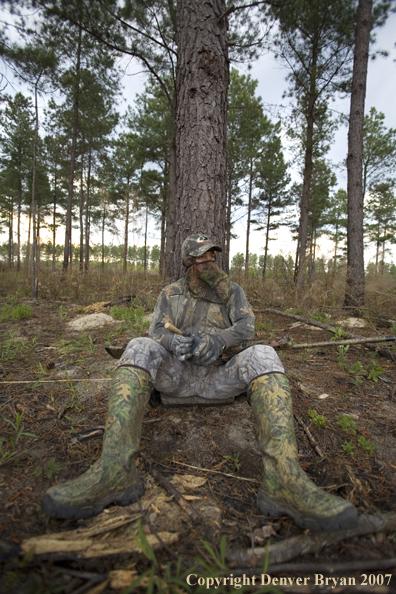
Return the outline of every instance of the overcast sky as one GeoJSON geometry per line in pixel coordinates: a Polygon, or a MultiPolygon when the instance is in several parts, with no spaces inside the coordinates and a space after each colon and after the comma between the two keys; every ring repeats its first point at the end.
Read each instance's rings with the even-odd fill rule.
{"type": "MultiPolygon", "coordinates": [[[[386,58],[380,57],[370,61],[368,75],[366,103],[366,114],[372,106],[384,113],[386,126],[396,128],[396,111],[395,107],[396,87],[396,15],[392,14],[384,27],[376,31],[376,43],[371,50],[386,50],[390,55],[386,58]]],[[[283,65],[275,60],[272,54],[266,54],[253,64],[250,71],[245,67],[238,67],[241,72],[250,73],[252,77],[258,80],[257,94],[262,97],[263,103],[268,110],[267,115],[275,119],[288,113],[287,100],[281,97],[287,88],[286,78],[288,71],[283,65]]],[[[136,93],[141,93],[144,87],[145,75],[140,73],[140,67],[128,58],[123,58],[122,64],[128,74],[123,77],[124,98],[120,103],[120,108],[123,112],[128,104],[132,104],[136,93]]],[[[340,164],[346,159],[347,143],[347,127],[342,125],[335,135],[335,141],[328,155],[329,159],[335,164],[340,164]]],[[[278,240],[269,242],[271,254],[284,253],[282,254],[294,253],[295,245],[291,240],[289,230],[283,228],[273,233],[278,240]]],[[[234,228],[239,238],[231,242],[231,257],[237,252],[245,252],[246,234],[246,219],[242,219],[234,228]]],[[[264,233],[251,231],[250,252],[259,254],[263,253],[264,241],[264,233]]],[[[337,112],[349,114],[349,99],[341,100],[337,98],[330,106],[337,112]]],[[[341,167],[337,169],[338,186],[346,190],[346,169],[341,167]]],[[[331,241],[321,240],[322,255],[328,257],[332,249],[331,241]]],[[[149,242],[151,246],[159,242],[159,233],[153,230],[149,242]]],[[[143,244],[142,238],[131,234],[130,243],[143,244]]],[[[18,82],[14,82],[14,92],[20,90],[27,93],[18,82]]],[[[45,105],[46,97],[40,100],[41,114],[45,105]]],[[[371,255],[370,250],[366,253],[366,262],[371,255]]],[[[99,241],[99,237],[93,237],[93,241],[99,241]]],[[[120,235],[119,241],[123,241],[120,235]]]]}

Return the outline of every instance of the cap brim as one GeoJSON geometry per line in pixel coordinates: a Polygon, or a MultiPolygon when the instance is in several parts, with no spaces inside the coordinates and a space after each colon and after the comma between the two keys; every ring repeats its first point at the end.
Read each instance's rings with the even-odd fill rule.
{"type": "Polygon", "coordinates": [[[195,250],[191,252],[190,251],[190,255],[194,257],[198,257],[202,255],[208,251],[211,250],[222,252],[223,251],[221,247],[217,245],[210,243],[205,243],[195,250]]]}

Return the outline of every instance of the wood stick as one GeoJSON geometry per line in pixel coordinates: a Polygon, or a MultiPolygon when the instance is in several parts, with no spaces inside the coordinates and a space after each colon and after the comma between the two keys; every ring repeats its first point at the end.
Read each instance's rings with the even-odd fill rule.
{"type": "MultiPolygon", "coordinates": [[[[360,515],[357,527],[353,529],[318,533],[311,532],[290,538],[275,544],[268,547],[269,561],[271,567],[274,564],[286,562],[296,557],[317,552],[340,541],[363,535],[380,532],[394,532],[396,529],[396,514],[392,513],[385,513],[374,515],[360,515]]],[[[227,559],[231,567],[257,567],[264,562],[267,551],[267,547],[257,547],[254,549],[246,549],[229,553],[227,559]]]]}
{"type": "MultiPolygon", "coordinates": [[[[318,327],[322,329],[334,333],[338,332],[336,328],[327,324],[308,318],[284,312],[283,311],[271,308],[266,308],[264,309],[252,309],[256,313],[273,313],[281,316],[286,317],[314,326],[318,327]]],[[[396,362],[396,353],[392,353],[389,349],[382,348],[378,348],[373,344],[367,343],[366,348],[372,351],[377,352],[381,355],[395,362],[396,362]]],[[[346,339],[353,339],[360,338],[364,339],[364,337],[348,332],[346,332],[346,339]]]]}
{"type": "Polygon", "coordinates": [[[395,336],[387,336],[385,337],[380,336],[376,337],[365,337],[342,340],[334,340],[310,343],[290,344],[280,345],[284,348],[298,349],[305,348],[319,347],[326,346],[338,345],[361,344],[395,341],[395,336]]]}
{"type": "Polygon", "coordinates": [[[183,335],[183,332],[172,324],[173,323],[167,322],[164,325],[164,327],[174,333],[175,333],[179,335],[183,335]]]}
{"type": "Polygon", "coordinates": [[[244,481],[253,482],[261,485],[261,481],[244,477],[239,477],[235,475],[228,473],[226,473],[219,471],[199,467],[176,461],[177,460],[171,460],[172,463],[184,466],[190,468],[205,472],[209,472],[219,474],[225,476],[231,477],[231,478],[244,481]]]}
{"type": "Polygon", "coordinates": [[[308,427],[302,420],[296,412],[294,412],[294,416],[297,421],[300,425],[306,434],[312,446],[321,458],[325,458],[325,456],[321,449],[317,443],[316,439],[313,436],[308,427]]]}
{"type": "Polygon", "coordinates": [[[195,523],[200,523],[202,519],[201,517],[191,505],[171,483],[157,470],[152,466],[152,461],[144,454],[140,452],[140,457],[145,461],[146,465],[148,471],[155,479],[165,490],[168,494],[172,496],[182,509],[187,513],[191,520],[195,523]]]}

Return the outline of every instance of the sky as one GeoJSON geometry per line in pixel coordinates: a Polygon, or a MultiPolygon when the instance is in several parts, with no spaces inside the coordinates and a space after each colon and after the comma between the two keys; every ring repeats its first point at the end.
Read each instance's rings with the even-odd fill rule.
{"type": "MultiPolygon", "coordinates": [[[[372,106],[378,111],[385,113],[385,127],[396,128],[396,111],[395,107],[396,87],[396,14],[392,14],[388,19],[385,26],[376,30],[376,42],[371,49],[372,53],[383,49],[389,53],[389,57],[379,57],[369,62],[365,111],[367,114],[372,106]]],[[[281,63],[276,61],[272,53],[267,53],[251,64],[251,68],[238,65],[238,70],[242,73],[249,74],[258,81],[256,94],[261,96],[267,115],[275,120],[283,113],[287,111],[287,100],[282,97],[288,86],[286,79],[288,71],[281,63]],[[286,106],[286,111],[281,109],[286,106]]],[[[342,125],[336,133],[328,157],[333,164],[337,166],[337,186],[346,190],[347,184],[346,169],[343,165],[347,152],[347,125],[342,125]]],[[[269,249],[272,254],[294,255],[296,245],[288,229],[284,227],[272,233],[275,240],[270,241],[269,249]]],[[[123,80],[125,87],[124,93],[126,100],[125,104],[131,103],[135,94],[143,92],[145,77],[132,62],[129,66],[130,75],[125,76],[123,80]]],[[[231,241],[231,258],[238,252],[245,253],[246,241],[246,216],[235,225],[233,230],[239,237],[231,241]]],[[[250,238],[250,253],[263,254],[265,240],[264,233],[252,230],[250,238]]],[[[331,108],[337,113],[349,114],[350,101],[349,97],[342,100],[336,96],[331,108]]],[[[334,244],[324,236],[319,242],[318,256],[331,257],[334,244]]],[[[374,255],[374,247],[367,247],[365,257],[367,263],[374,255]]],[[[152,232],[152,241],[159,241],[158,233],[152,232]]],[[[295,170],[291,176],[297,181],[299,176],[295,170]]],[[[396,245],[393,249],[393,255],[396,255],[396,245]]],[[[286,149],[286,157],[291,158],[286,149]]]]}
{"type": "MultiPolygon", "coordinates": [[[[372,46],[372,51],[385,50],[389,52],[388,58],[379,57],[369,62],[366,102],[366,114],[372,106],[385,114],[385,126],[396,128],[396,112],[395,108],[396,86],[396,14],[392,14],[388,19],[384,27],[376,30],[376,43],[372,46]]],[[[248,73],[258,81],[257,92],[261,97],[268,116],[275,120],[283,113],[282,106],[287,107],[287,101],[282,96],[288,86],[286,79],[288,71],[281,63],[277,62],[271,53],[267,53],[254,62],[249,70],[247,66],[238,66],[239,72],[248,73]]],[[[124,87],[123,98],[120,102],[120,110],[124,111],[128,104],[132,104],[136,94],[143,91],[146,78],[139,65],[126,57],[121,60],[126,73],[122,81],[124,87]]],[[[327,157],[334,163],[342,166],[337,169],[338,187],[346,189],[346,169],[342,165],[346,157],[347,145],[347,126],[341,126],[335,135],[335,140],[327,157]]],[[[272,254],[294,255],[295,245],[288,229],[283,227],[273,233],[269,248],[272,254]]],[[[246,237],[246,216],[235,225],[233,230],[239,237],[231,241],[231,257],[238,252],[245,253],[246,237]]],[[[264,233],[251,230],[250,253],[262,254],[265,240],[264,233]]],[[[349,98],[342,100],[336,97],[331,106],[336,112],[349,113],[349,98]]],[[[320,241],[318,254],[330,258],[333,247],[329,240],[323,237],[320,241]]],[[[149,235],[149,244],[153,245],[160,242],[159,232],[154,230],[154,225],[149,226],[153,230],[149,235]]],[[[131,233],[129,240],[131,244],[142,245],[143,237],[131,233]]],[[[14,91],[26,92],[17,81],[13,81],[14,91]]],[[[373,257],[373,248],[366,249],[365,262],[373,257]]],[[[40,112],[42,113],[47,98],[43,97],[40,102],[40,112]]],[[[114,243],[122,242],[121,231],[120,238],[113,238],[114,243]]],[[[97,242],[101,240],[93,234],[92,241],[97,242]]],[[[297,172],[292,172],[292,176],[297,180],[297,172]]],[[[286,159],[290,157],[286,148],[286,159]]]]}

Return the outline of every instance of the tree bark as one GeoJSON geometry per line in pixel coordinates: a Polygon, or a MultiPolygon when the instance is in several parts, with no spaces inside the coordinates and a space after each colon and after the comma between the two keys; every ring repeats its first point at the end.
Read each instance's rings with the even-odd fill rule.
{"type": "MultiPolygon", "coordinates": [[[[168,218],[166,226],[165,264],[165,275],[168,279],[171,277],[174,253],[177,205],[176,184],[176,162],[177,158],[176,143],[176,131],[175,126],[173,123],[172,135],[170,140],[169,153],[169,197],[168,218]]],[[[172,103],[171,109],[172,115],[172,122],[176,122],[176,96],[172,103]]]]}
{"type": "Polygon", "coordinates": [[[36,216],[36,201],[35,196],[36,174],[37,147],[39,122],[38,109],[38,86],[41,74],[36,81],[34,90],[35,100],[35,128],[33,146],[32,173],[32,184],[31,207],[31,214],[32,242],[30,258],[30,268],[31,280],[32,296],[33,300],[37,300],[38,294],[38,284],[36,276],[36,249],[37,245],[36,216]]]}
{"type": "Polygon", "coordinates": [[[271,210],[271,206],[272,198],[270,198],[268,205],[267,219],[266,228],[266,238],[264,252],[264,258],[262,274],[262,280],[265,280],[267,265],[268,254],[269,234],[270,228],[271,210]]]}
{"type": "MultiPolygon", "coordinates": [[[[308,229],[308,223],[311,185],[313,161],[313,132],[315,119],[314,116],[315,98],[316,94],[314,74],[312,75],[310,96],[308,102],[308,109],[306,139],[305,159],[301,208],[298,243],[299,249],[298,259],[297,286],[298,289],[302,289],[304,285],[305,269],[306,252],[308,229]]],[[[317,56],[314,52],[313,57],[313,63],[315,66],[317,56]]]]}
{"type": "MultiPolygon", "coordinates": [[[[176,172],[176,208],[177,216],[171,280],[175,280],[184,274],[181,258],[181,246],[184,239],[192,233],[205,233],[216,243],[224,247],[226,216],[226,131],[227,97],[229,81],[229,68],[227,44],[227,18],[218,19],[225,12],[225,0],[213,0],[207,3],[200,0],[177,0],[178,42],[178,55],[176,85],[177,107],[176,130],[177,167],[176,172]]],[[[223,254],[218,257],[219,266],[223,265],[223,254]]]]}
{"type": "Polygon", "coordinates": [[[21,265],[21,259],[20,255],[21,251],[21,222],[22,200],[22,180],[19,174],[18,185],[18,199],[17,218],[18,216],[17,225],[17,270],[20,271],[21,265]]]}
{"type": "Polygon", "coordinates": [[[13,228],[14,208],[14,204],[12,199],[11,203],[11,207],[9,217],[9,239],[8,254],[8,258],[9,268],[13,268],[13,236],[14,232],[13,228]]]}
{"type": "Polygon", "coordinates": [[[77,51],[76,72],[76,78],[74,96],[74,116],[73,131],[71,153],[69,177],[68,194],[66,218],[65,243],[64,252],[63,271],[66,272],[69,264],[69,259],[72,263],[71,243],[72,221],[73,189],[77,141],[79,110],[80,76],[81,56],[81,47],[82,31],[80,27],[79,32],[77,51]]]}
{"type": "Polygon", "coordinates": [[[91,174],[92,152],[92,147],[90,147],[88,162],[87,185],[86,197],[85,212],[85,257],[84,272],[86,273],[89,267],[90,249],[89,243],[90,241],[90,213],[89,206],[90,196],[91,174]]]}
{"type": "Polygon", "coordinates": [[[79,261],[80,271],[83,272],[84,262],[84,226],[83,222],[84,206],[84,138],[82,139],[81,160],[81,164],[80,187],[80,199],[79,212],[80,234],[79,257],[79,261]]]}
{"type": "Polygon", "coordinates": [[[364,270],[363,215],[363,142],[364,112],[366,91],[367,75],[373,0],[359,0],[355,41],[354,59],[348,139],[347,174],[348,208],[347,239],[347,278],[344,305],[358,307],[364,305],[364,289],[365,285],[364,270]]]}
{"type": "Polygon", "coordinates": [[[252,157],[250,160],[250,168],[249,185],[248,208],[248,212],[246,236],[246,245],[245,266],[244,277],[246,283],[248,279],[249,261],[249,250],[250,230],[251,220],[252,198],[253,176],[253,168],[252,157]]]}
{"type": "Polygon", "coordinates": [[[124,246],[123,267],[123,273],[126,274],[127,270],[128,246],[129,221],[130,207],[130,193],[129,178],[128,181],[125,199],[126,204],[125,205],[125,216],[124,239],[124,246]]]}

